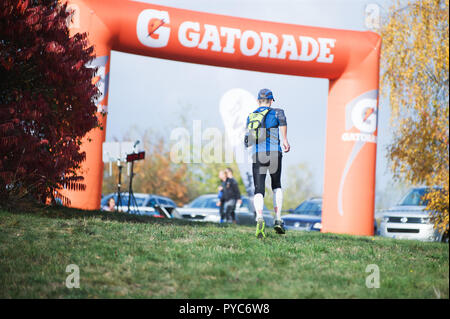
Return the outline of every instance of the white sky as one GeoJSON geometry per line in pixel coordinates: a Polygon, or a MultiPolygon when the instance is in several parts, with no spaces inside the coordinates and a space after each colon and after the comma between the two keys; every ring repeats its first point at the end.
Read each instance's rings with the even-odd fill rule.
{"type": "MultiPolygon", "coordinates": [[[[191,112],[185,115],[187,119],[202,120],[202,128],[216,127],[223,131],[223,126],[219,111],[219,102],[222,95],[230,89],[240,87],[256,95],[260,88],[267,87],[273,91],[276,101],[273,107],[282,107],[285,111],[288,122],[288,136],[291,146],[291,152],[284,157],[282,180],[286,180],[287,167],[292,164],[303,162],[308,164],[314,175],[314,188],[318,194],[322,194],[328,84],[328,80],[238,70],[178,62],[134,55],[113,51],[111,59],[109,94],[109,112],[107,126],[106,141],[121,140],[124,133],[133,125],[143,130],[150,127],[161,134],[170,134],[166,127],[172,127],[179,122],[179,111],[189,104],[191,112]]],[[[366,5],[372,3],[380,4],[382,16],[391,4],[391,0],[374,1],[356,0],[305,0],[301,1],[275,0],[175,0],[169,1],[157,0],[147,1],[139,1],[199,11],[294,24],[353,30],[366,30],[364,23],[366,5]]],[[[381,98],[378,122],[377,188],[381,189],[390,182],[391,176],[387,168],[386,154],[385,149],[391,138],[389,126],[389,103],[381,98]]]]}

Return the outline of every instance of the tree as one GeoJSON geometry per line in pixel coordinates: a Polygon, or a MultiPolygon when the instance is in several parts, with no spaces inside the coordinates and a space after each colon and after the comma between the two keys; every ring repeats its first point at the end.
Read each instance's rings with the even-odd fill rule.
{"type": "Polygon", "coordinates": [[[64,186],[75,188],[84,187],[81,183],[82,177],[75,174],[86,155],[80,151],[81,138],[91,129],[98,126],[95,101],[98,96],[98,91],[92,80],[96,70],[85,66],[94,58],[93,47],[88,46],[86,34],[77,34],[71,37],[66,23],[68,16],[65,5],[59,5],[57,0],[2,0],[0,4],[0,189],[0,198],[3,203],[29,196],[42,202],[54,197],[56,190],[64,186]]]}
{"type": "MultiPolygon", "coordinates": [[[[229,167],[233,170],[233,175],[237,182],[242,195],[246,194],[245,187],[241,177],[238,165],[233,156],[233,160],[231,163],[219,162],[215,162],[187,163],[187,179],[185,183],[187,183],[189,201],[203,194],[216,193],[221,182],[218,176],[219,171],[229,167]]],[[[191,132],[193,132],[193,124],[192,119],[198,116],[196,108],[191,104],[186,102],[179,105],[179,110],[177,113],[179,114],[178,125],[175,124],[174,128],[178,128],[182,127],[187,129],[191,132]]],[[[199,152],[201,155],[207,148],[204,143],[200,149],[195,149],[192,142],[189,146],[190,153],[199,152]]],[[[226,140],[222,139],[220,154],[224,155],[226,148],[226,140]]]]}
{"type": "MultiPolygon", "coordinates": [[[[141,142],[146,153],[144,160],[135,162],[134,167],[133,192],[140,193],[157,194],[171,198],[179,205],[186,203],[188,200],[188,189],[186,185],[188,178],[186,165],[171,163],[168,148],[163,138],[155,136],[153,138],[148,129],[139,139],[141,142]]],[[[115,164],[112,176],[105,177],[103,184],[103,193],[117,192],[118,170],[115,164]]],[[[127,192],[129,183],[129,176],[127,176],[127,163],[122,163],[123,167],[122,174],[122,191],[127,192]]],[[[109,170],[109,166],[105,166],[105,172],[109,170]]],[[[126,137],[125,140],[132,140],[126,137]]]]}
{"type": "Polygon", "coordinates": [[[135,186],[140,192],[157,194],[171,198],[178,204],[185,204],[188,200],[188,190],[186,185],[187,173],[187,167],[183,164],[175,164],[170,161],[169,151],[162,137],[153,143],[146,142],[146,149],[148,149],[149,156],[146,156],[146,160],[138,164],[135,171],[137,175],[135,186]]]}
{"type": "MultiPolygon", "coordinates": [[[[171,198],[179,205],[186,203],[189,199],[188,194],[188,187],[190,180],[186,164],[182,163],[178,164],[170,162],[170,153],[168,145],[164,139],[153,132],[149,129],[142,133],[138,132],[138,138],[141,143],[142,147],[146,151],[145,160],[134,162],[133,192],[140,193],[157,194],[171,198]]],[[[117,165],[114,165],[113,174],[110,176],[105,176],[103,183],[103,194],[117,192],[118,170],[117,165]]],[[[121,191],[128,192],[129,176],[126,175],[127,170],[126,163],[122,163],[124,166],[122,172],[122,187],[121,191]]],[[[135,126],[124,135],[124,140],[136,140],[130,136],[134,134],[135,126]]],[[[105,173],[109,170],[109,165],[105,165],[105,173]]]]}
{"type": "Polygon", "coordinates": [[[418,1],[399,2],[391,8],[388,19],[381,31],[383,40],[382,59],[382,87],[385,95],[389,97],[392,112],[391,121],[394,132],[394,139],[388,150],[388,155],[396,179],[402,179],[412,184],[422,184],[441,187],[428,194],[429,203],[427,207],[437,228],[448,233],[449,217],[449,103],[449,43],[448,39],[449,29],[449,0],[424,0],[418,1]]]}
{"type": "Polygon", "coordinates": [[[223,170],[229,167],[232,169],[234,179],[237,181],[240,192],[243,197],[247,195],[243,181],[240,172],[239,167],[235,161],[231,163],[200,163],[196,164],[192,163],[187,165],[189,174],[191,178],[191,183],[189,188],[191,188],[190,199],[193,199],[200,195],[205,194],[218,193],[218,188],[221,182],[218,176],[220,170],[223,170]]]}
{"type": "MultiPolygon", "coordinates": [[[[131,127],[125,135],[123,139],[129,141],[140,140],[142,146],[146,153],[145,160],[136,162],[134,170],[136,175],[133,180],[133,192],[151,193],[166,196],[172,199],[179,205],[183,205],[201,195],[209,193],[217,193],[220,182],[218,176],[218,172],[227,167],[231,167],[240,189],[241,194],[245,195],[245,188],[240,175],[238,166],[236,162],[230,163],[174,163],[170,157],[170,151],[171,143],[162,136],[154,132],[150,128],[141,133],[137,127],[131,127]]],[[[102,190],[104,194],[117,192],[118,171],[117,166],[113,164],[112,174],[109,177],[109,165],[105,165],[103,186],[102,190]]],[[[127,186],[129,182],[129,178],[126,174],[126,167],[124,167],[122,175],[122,191],[127,191],[127,186]]]]}

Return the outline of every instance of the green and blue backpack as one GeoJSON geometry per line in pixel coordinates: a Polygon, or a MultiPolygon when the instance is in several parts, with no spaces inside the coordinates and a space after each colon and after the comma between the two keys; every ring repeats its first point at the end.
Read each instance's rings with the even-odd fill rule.
{"type": "MultiPolygon", "coordinates": [[[[257,142],[255,143],[258,143],[265,140],[267,136],[267,133],[265,129],[265,119],[268,113],[270,112],[271,108],[269,107],[259,112],[257,111],[253,112],[249,114],[248,119],[247,129],[249,133],[249,139],[250,139],[257,142]]],[[[249,143],[250,145],[253,143],[249,143]]]]}

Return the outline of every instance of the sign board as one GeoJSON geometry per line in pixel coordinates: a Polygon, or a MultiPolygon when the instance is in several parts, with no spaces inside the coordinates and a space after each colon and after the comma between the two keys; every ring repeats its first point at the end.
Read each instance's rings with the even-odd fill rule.
{"type": "Polygon", "coordinates": [[[104,142],[103,145],[103,154],[102,158],[104,163],[113,162],[117,161],[118,160],[122,161],[126,161],[126,159],[127,155],[133,153],[133,142],[104,142]]]}
{"type": "Polygon", "coordinates": [[[129,154],[127,155],[126,160],[127,162],[131,162],[144,159],[145,157],[145,151],[141,151],[143,152],[129,154]]]}

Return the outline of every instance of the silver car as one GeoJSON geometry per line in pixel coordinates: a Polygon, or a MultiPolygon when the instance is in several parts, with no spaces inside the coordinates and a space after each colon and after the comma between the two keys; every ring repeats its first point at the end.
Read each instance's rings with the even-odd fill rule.
{"type": "MultiPolygon", "coordinates": [[[[184,219],[195,221],[211,222],[220,223],[220,211],[217,203],[219,199],[217,194],[206,194],[198,197],[188,204],[181,208],[177,208],[178,211],[184,219]]],[[[235,213],[236,217],[236,223],[241,224],[252,225],[256,224],[255,217],[255,213],[252,201],[246,196],[242,196],[242,204],[236,207],[235,213]]],[[[274,223],[274,218],[265,206],[263,212],[263,217],[267,226],[272,227],[274,223]]]]}
{"type": "Polygon", "coordinates": [[[444,241],[449,240],[436,230],[430,220],[429,212],[425,210],[426,208],[426,203],[423,199],[423,196],[430,191],[430,188],[424,187],[417,187],[411,189],[404,197],[399,204],[391,208],[384,212],[380,224],[380,235],[386,237],[402,239],[414,239],[424,241],[444,241]]]}
{"type": "MultiPolygon", "coordinates": [[[[130,202],[130,213],[139,215],[143,215],[164,218],[177,218],[181,219],[181,217],[177,211],[175,202],[167,197],[153,194],[135,193],[130,202]]],[[[128,204],[129,196],[127,192],[123,192],[121,195],[121,199],[120,203],[117,203],[118,199],[117,193],[112,193],[104,196],[101,200],[101,210],[108,210],[108,202],[110,198],[114,198],[119,212],[128,212],[128,204]]]]}

